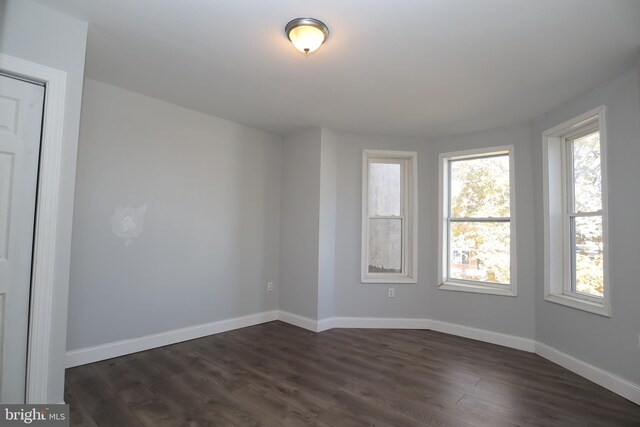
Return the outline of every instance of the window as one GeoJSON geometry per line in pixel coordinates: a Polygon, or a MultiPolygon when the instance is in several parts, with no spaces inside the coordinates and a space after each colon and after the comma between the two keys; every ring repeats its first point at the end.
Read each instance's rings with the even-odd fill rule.
{"type": "Polygon", "coordinates": [[[545,224],[545,300],[607,316],[610,314],[608,277],[606,179],[604,116],[606,108],[602,106],[545,132],[543,137],[545,169],[544,180],[545,224]]]}
{"type": "Polygon", "coordinates": [[[381,283],[415,283],[417,279],[417,213],[417,182],[416,153],[409,152],[363,150],[362,254],[362,282],[381,283]]]}
{"type": "Polygon", "coordinates": [[[441,192],[440,209],[441,214],[440,245],[440,289],[516,296],[515,275],[515,225],[513,213],[513,146],[441,154],[440,159],[441,192]]]}

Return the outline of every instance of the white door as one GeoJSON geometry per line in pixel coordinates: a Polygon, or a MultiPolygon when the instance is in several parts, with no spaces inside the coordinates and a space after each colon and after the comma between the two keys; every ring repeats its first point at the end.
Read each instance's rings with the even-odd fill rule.
{"type": "Polygon", "coordinates": [[[41,128],[44,97],[44,87],[31,83],[0,75],[0,349],[0,403],[24,403],[25,395],[28,325],[33,240],[41,128]]]}

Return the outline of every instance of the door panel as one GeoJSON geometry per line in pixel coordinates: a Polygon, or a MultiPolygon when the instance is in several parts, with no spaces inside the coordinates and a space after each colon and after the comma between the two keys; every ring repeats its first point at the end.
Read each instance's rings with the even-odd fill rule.
{"type": "Polygon", "coordinates": [[[41,126],[45,87],[0,75],[0,403],[23,403],[25,396],[28,324],[33,239],[41,126]]]}
{"type": "Polygon", "coordinates": [[[12,134],[16,135],[17,126],[18,112],[19,100],[5,96],[0,94],[0,130],[12,134]]]}

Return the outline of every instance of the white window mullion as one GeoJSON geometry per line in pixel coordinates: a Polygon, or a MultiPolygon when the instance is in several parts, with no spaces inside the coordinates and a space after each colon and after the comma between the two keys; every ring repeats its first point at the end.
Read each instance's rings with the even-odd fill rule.
{"type": "Polygon", "coordinates": [[[487,223],[496,222],[509,222],[511,217],[457,217],[448,219],[452,222],[489,222],[487,223]]]}
{"type": "Polygon", "coordinates": [[[604,211],[600,210],[599,211],[587,212],[582,212],[570,213],[568,216],[573,218],[578,217],[587,217],[602,216],[604,211]]]}

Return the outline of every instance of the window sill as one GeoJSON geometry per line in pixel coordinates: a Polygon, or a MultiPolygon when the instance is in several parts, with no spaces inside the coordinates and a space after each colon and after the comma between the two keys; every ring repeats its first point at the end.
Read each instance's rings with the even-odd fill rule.
{"type": "Polygon", "coordinates": [[[603,303],[598,303],[575,297],[562,294],[557,294],[553,293],[545,295],[545,301],[554,303],[570,307],[576,309],[607,317],[611,317],[610,308],[603,303]]]}
{"type": "Polygon", "coordinates": [[[488,285],[478,285],[474,284],[450,281],[446,281],[438,286],[438,289],[452,291],[476,293],[497,295],[506,296],[517,296],[517,294],[512,287],[499,287],[488,285]]]}
{"type": "Polygon", "coordinates": [[[366,276],[361,278],[361,283],[372,283],[395,284],[401,284],[405,283],[409,284],[413,284],[417,283],[417,279],[415,278],[404,276],[375,277],[366,276]]]}

